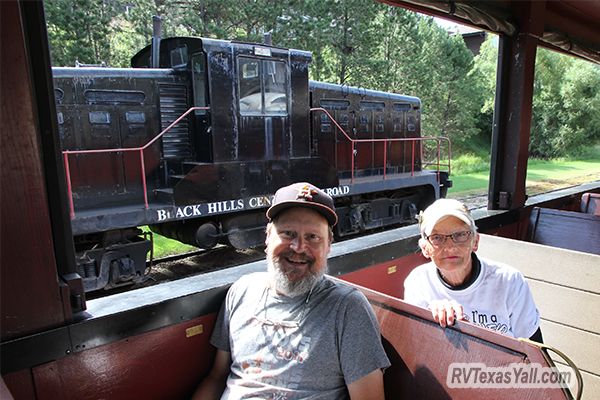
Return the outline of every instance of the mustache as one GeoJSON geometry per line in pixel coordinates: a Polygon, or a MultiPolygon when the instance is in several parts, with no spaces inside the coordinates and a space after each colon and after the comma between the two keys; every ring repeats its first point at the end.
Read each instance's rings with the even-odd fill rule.
{"type": "Polygon", "coordinates": [[[306,262],[311,264],[315,262],[315,258],[303,252],[304,253],[297,253],[293,251],[289,250],[284,252],[280,254],[275,258],[280,259],[285,258],[298,262],[306,262]]]}

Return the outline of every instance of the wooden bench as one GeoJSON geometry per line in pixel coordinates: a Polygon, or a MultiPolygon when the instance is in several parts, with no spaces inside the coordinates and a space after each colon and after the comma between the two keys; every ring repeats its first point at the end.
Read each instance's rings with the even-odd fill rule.
{"type": "Polygon", "coordinates": [[[456,387],[458,382],[451,383],[453,363],[477,363],[496,368],[508,367],[513,363],[537,363],[545,367],[551,366],[544,352],[536,346],[468,323],[458,322],[452,327],[442,328],[433,320],[429,311],[404,302],[396,298],[363,288],[360,288],[370,301],[380,325],[383,344],[392,365],[385,371],[384,378],[386,399],[468,399],[472,400],[485,399],[567,399],[571,398],[569,393],[560,388],[483,388],[456,387]]]}
{"type": "Polygon", "coordinates": [[[584,193],[581,198],[580,206],[580,210],[582,213],[586,213],[594,215],[600,216],[600,193],[584,193]]]}
{"type": "MultiPolygon", "coordinates": [[[[482,234],[479,243],[478,255],[511,265],[522,272],[530,287],[542,318],[541,325],[545,343],[562,351],[577,365],[583,375],[583,399],[589,400],[597,399],[600,392],[600,360],[597,356],[600,345],[600,315],[597,310],[600,309],[600,256],[587,253],[569,250],[482,234]]],[[[562,361],[555,359],[559,366],[562,361]]]]}
{"type": "Polygon", "coordinates": [[[600,216],[592,214],[535,207],[532,211],[530,216],[527,237],[529,242],[584,252],[595,254],[600,254],[600,216]]]}

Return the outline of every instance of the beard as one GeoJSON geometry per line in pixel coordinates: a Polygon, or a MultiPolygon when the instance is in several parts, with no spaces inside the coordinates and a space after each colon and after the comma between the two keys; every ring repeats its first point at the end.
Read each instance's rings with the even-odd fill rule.
{"type": "Polygon", "coordinates": [[[267,258],[268,271],[277,292],[289,297],[295,297],[309,292],[322,278],[326,272],[327,266],[320,268],[314,266],[314,260],[310,261],[311,259],[307,256],[302,254],[309,262],[309,267],[304,277],[300,279],[292,281],[286,273],[285,268],[280,261],[282,258],[286,257],[286,254],[282,254],[278,256],[269,255],[267,258]]]}

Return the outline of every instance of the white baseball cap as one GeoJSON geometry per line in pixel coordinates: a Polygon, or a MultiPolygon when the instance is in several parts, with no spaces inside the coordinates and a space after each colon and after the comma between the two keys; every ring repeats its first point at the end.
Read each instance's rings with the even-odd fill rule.
{"type": "Polygon", "coordinates": [[[457,200],[443,198],[437,200],[428,207],[418,216],[419,222],[419,227],[420,231],[423,236],[429,236],[437,223],[443,219],[452,216],[457,218],[469,226],[472,231],[476,231],[476,227],[475,222],[468,209],[463,203],[457,200]]]}

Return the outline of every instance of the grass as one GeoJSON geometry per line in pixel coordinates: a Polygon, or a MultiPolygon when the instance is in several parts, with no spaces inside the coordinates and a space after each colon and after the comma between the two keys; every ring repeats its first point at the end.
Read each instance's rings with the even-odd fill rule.
{"type": "MultiPolygon", "coordinates": [[[[563,184],[564,187],[600,179],[600,157],[596,156],[596,159],[580,160],[567,160],[563,159],[549,160],[529,159],[526,182],[528,193],[531,190],[539,192],[552,185],[563,184]]],[[[462,160],[463,156],[453,163],[453,171],[452,176],[453,186],[450,190],[449,197],[459,197],[487,193],[489,182],[489,166],[487,160],[478,161],[477,157],[469,156],[466,160],[462,160]],[[484,168],[476,168],[480,165],[484,165],[484,168]]]]}
{"type": "MultiPolygon", "coordinates": [[[[160,258],[172,255],[184,253],[197,250],[197,248],[193,246],[187,245],[172,239],[167,238],[161,235],[152,232],[154,245],[154,258],[160,258]]],[[[146,226],[140,228],[145,232],[149,232],[151,230],[146,226]]]]}

